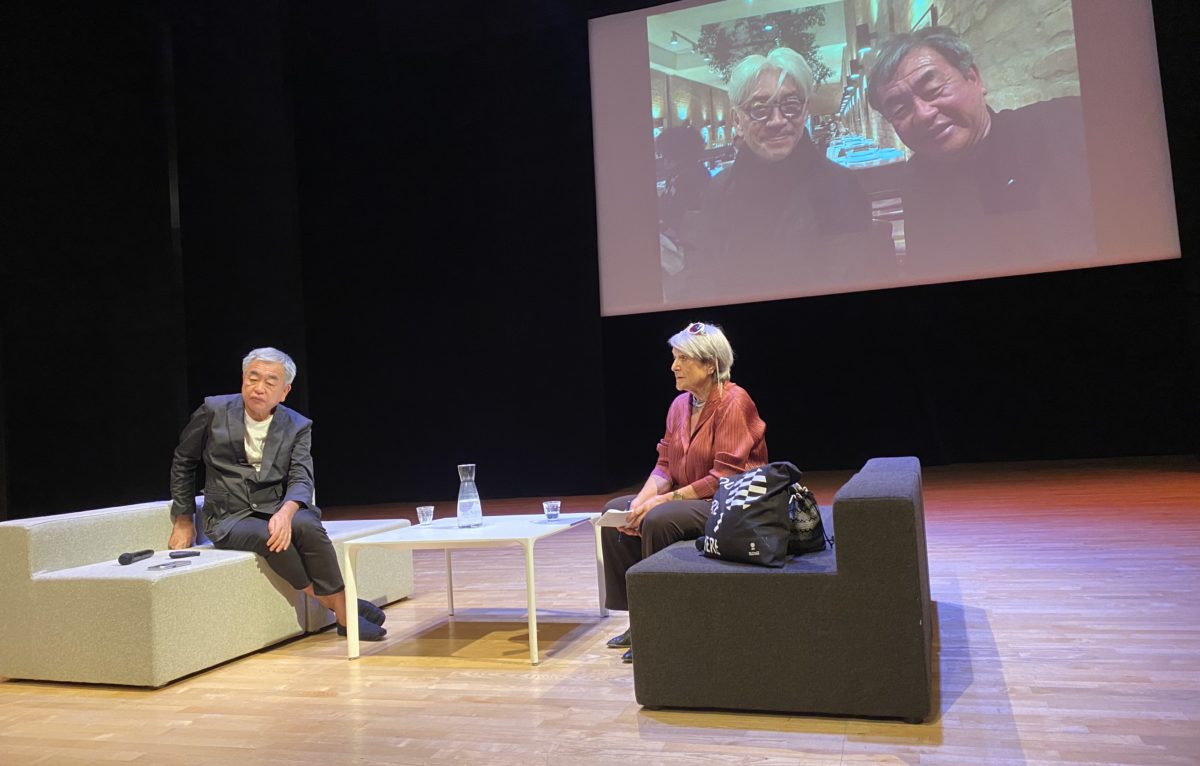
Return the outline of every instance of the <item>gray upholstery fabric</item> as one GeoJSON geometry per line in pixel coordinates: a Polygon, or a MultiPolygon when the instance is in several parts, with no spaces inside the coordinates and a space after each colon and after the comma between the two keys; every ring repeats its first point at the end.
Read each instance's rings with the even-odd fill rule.
{"type": "MultiPolygon", "coordinates": [[[[152,571],[146,567],[169,560],[164,548],[171,529],[168,501],[0,523],[0,599],[6,614],[0,622],[0,676],[23,679],[156,686],[330,624],[333,615],[287,585],[256,554],[199,547],[201,554],[179,569],[152,571]],[[123,567],[115,560],[121,552],[157,548],[154,557],[123,567]]],[[[360,559],[360,595],[380,605],[411,595],[413,583],[411,552],[390,550],[389,555],[360,559]]],[[[324,522],[338,551],[344,540],[410,524],[401,520],[324,522]]]]}
{"type": "Polygon", "coordinates": [[[649,707],[712,708],[830,714],[924,720],[932,713],[932,636],[919,461],[912,457],[873,461],[837,492],[832,511],[822,509],[828,534],[837,536],[835,549],[793,560],[780,570],[701,557],[691,542],[676,544],[633,566],[627,576],[635,654],[635,691],[638,702],[649,707]]]}
{"type": "Polygon", "coordinates": [[[911,456],[905,457],[882,457],[869,459],[859,472],[898,471],[906,471],[915,473],[919,475],[921,470],[919,459],[911,456]]]}

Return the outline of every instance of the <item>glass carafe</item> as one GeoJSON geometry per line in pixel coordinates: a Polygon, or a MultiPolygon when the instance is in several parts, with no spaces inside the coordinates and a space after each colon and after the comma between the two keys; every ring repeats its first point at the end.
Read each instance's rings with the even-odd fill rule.
{"type": "Polygon", "coordinates": [[[482,510],[479,494],[475,484],[475,464],[462,464],[457,467],[460,480],[460,485],[457,502],[457,527],[473,527],[482,525],[482,510]]]}

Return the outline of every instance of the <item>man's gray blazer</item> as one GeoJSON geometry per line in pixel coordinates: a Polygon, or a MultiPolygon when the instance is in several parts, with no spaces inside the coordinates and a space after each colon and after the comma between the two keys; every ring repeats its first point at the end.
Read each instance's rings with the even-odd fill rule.
{"type": "Polygon", "coordinates": [[[314,484],[311,454],[311,420],[282,405],[277,406],[264,443],[261,470],[256,472],[248,460],[245,451],[244,402],[240,394],[207,397],[182,431],[171,469],[172,517],[195,513],[196,473],[202,461],[205,467],[204,504],[201,512],[202,529],[209,539],[218,540],[227,535],[235,522],[255,512],[272,514],[288,499],[321,515],[314,503],[314,484]]]}

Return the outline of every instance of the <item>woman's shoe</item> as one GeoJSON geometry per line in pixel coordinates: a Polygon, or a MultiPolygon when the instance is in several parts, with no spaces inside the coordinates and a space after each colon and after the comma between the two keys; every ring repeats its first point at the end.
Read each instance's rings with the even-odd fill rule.
{"type": "Polygon", "coordinates": [[[612,638],[606,643],[609,648],[627,648],[631,647],[631,629],[626,628],[626,631],[619,635],[612,638]]]}
{"type": "Polygon", "coordinates": [[[623,662],[628,663],[633,663],[633,649],[631,646],[622,656],[623,662]]]}

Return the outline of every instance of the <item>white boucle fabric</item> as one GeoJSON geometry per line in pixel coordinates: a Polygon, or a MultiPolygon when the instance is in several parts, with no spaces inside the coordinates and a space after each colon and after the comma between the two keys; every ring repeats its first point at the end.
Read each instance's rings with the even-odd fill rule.
{"type": "MultiPolygon", "coordinates": [[[[330,624],[333,615],[283,582],[255,554],[200,546],[200,554],[178,569],[154,571],[147,567],[170,560],[165,549],[171,526],[168,501],[162,501],[0,523],[0,601],[7,611],[0,625],[0,677],[154,687],[330,624]],[[122,567],[117,561],[120,552],[155,549],[154,557],[122,567]]],[[[413,579],[411,552],[379,551],[387,555],[360,561],[359,595],[381,605],[412,595],[413,579]]],[[[343,540],[409,525],[405,519],[324,522],[340,556],[343,540]]]]}

